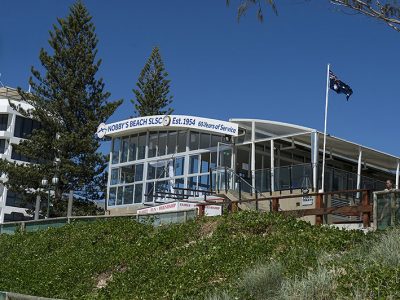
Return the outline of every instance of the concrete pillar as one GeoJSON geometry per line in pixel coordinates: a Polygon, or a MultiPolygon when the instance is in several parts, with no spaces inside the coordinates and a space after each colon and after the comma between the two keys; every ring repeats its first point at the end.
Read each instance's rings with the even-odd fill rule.
{"type": "Polygon", "coordinates": [[[271,191],[273,192],[275,191],[274,184],[274,165],[275,167],[274,158],[274,140],[271,140],[270,143],[270,156],[271,176],[271,191]]]}
{"type": "Polygon", "coordinates": [[[312,181],[313,186],[312,186],[314,190],[317,190],[318,180],[318,172],[319,152],[319,142],[318,133],[319,132],[316,131],[312,132],[310,137],[311,139],[311,161],[312,165],[313,183],[312,181]]]}
{"type": "Polygon", "coordinates": [[[252,121],[252,130],[251,139],[252,143],[251,144],[251,169],[252,185],[255,189],[256,184],[255,181],[255,176],[256,156],[255,137],[255,123],[256,122],[252,121]]]}
{"type": "Polygon", "coordinates": [[[357,189],[360,189],[361,187],[361,176],[362,160],[362,150],[360,147],[359,152],[358,159],[357,176],[357,189]]]}
{"type": "Polygon", "coordinates": [[[70,190],[68,200],[67,212],[67,216],[68,218],[72,216],[72,212],[73,200],[73,192],[74,191],[70,190]]]}
{"type": "Polygon", "coordinates": [[[34,216],[34,220],[39,220],[39,214],[40,208],[41,196],[39,195],[36,196],[35,211],[34,216]]]}

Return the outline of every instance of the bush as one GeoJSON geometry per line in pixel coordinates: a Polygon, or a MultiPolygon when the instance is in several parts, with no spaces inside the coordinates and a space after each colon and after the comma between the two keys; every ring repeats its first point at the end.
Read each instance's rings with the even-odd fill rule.
{"type": "Polygon", "coordinates": [[[241,289],[253,299],[260,300],[266,299],[270,299],[276,297],[281,285],[283,277],[283,268],[280,262],[273,261],[268,264],[260,264],[255,266],[255,268],[246,271],[239,285],[239,289],[241,289]]]}

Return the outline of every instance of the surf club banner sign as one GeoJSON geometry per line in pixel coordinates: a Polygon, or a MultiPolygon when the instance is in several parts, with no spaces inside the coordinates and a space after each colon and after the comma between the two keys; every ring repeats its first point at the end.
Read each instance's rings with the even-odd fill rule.
{"type": "Polygon", "coordinates": [[[234,123],[213,119],[202,118],[193,116],[175,115],[156,115],[158,116],[139,117],[108,124],[101,123],[98,128],[96,133],[99,138],[103,138],[105,136],[112,136],[115,134],[125,132],[134,132],[149,128],[150,129],[166,129],[170,127],[175,129],[184,128],[202,130],[211,131],[216,133],[234,136],[238,136],[238,125],[234,123]]]}

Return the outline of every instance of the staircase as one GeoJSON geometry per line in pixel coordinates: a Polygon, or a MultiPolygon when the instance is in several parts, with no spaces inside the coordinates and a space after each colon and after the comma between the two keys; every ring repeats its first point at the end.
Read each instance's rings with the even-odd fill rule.
{"type": "Polygon", "coordinates": [[[255,200],[260,198],[264,198],[265,196],[241,177],[233,170],[229,168],[218,168],[211,171],[212,177],[212,188],[216,193],[217,196],[225,199],[229,203],[236,203],[240,211],[241,210],[251,210],[270,211],[270,201],[246,201],[249,200],[255,200]]]}

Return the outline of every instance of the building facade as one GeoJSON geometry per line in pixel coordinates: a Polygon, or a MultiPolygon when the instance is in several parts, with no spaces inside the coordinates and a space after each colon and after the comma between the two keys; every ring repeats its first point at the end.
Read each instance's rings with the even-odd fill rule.
{"type": "Polygon", "coordinates": [[[383,190],[385,179],[391,179],[399,188],[399,157],[392,155],[332,136],[327,137],[324,179],[322,181],[322,148],[323,134],[314,129],[285,123],[266,120],[246,119],[230,119],[229,122],[190,116],[170,115],[172,116],[154,116],[130,119],[110,124],[100,124],[97,135],[101,138],[105,136],[112,138],[110,155],[107,200],[107,209],[110,213],[132,211],[141,207],[156,205],[162,202],[172,201],[181,193],[189,193],[191,200],[201,201],[203,196],[199,191],[215,187],[215,179],[212,170],[226,168],[246,182],[250,188],[263,193],[291,193],[297,190],[308,189],[330,191],[360,189],[383,190]]]}
{"type": "MultiPolygon", "coordinates": [[[[38,128],[39,123],[31,119],[23,117],[11,107],[9,101],[19,105],[25,109],[31,108],[28,104],[22,101],[18,93],[15,89],[7,87],[0,87],[0,158],[19,163],[23,163],[29,160],[13,150],[12,144],[17,144],[23,139],[27,138],[35,128],[38,128]]],[[[8,179],[2,174],[0,178],[0,223],[11,221],[18,221],[32,218],[28,210],[32,209],[32,203],[24,201],[21,196],[5,188],[3,183],[8,179]]]]}

